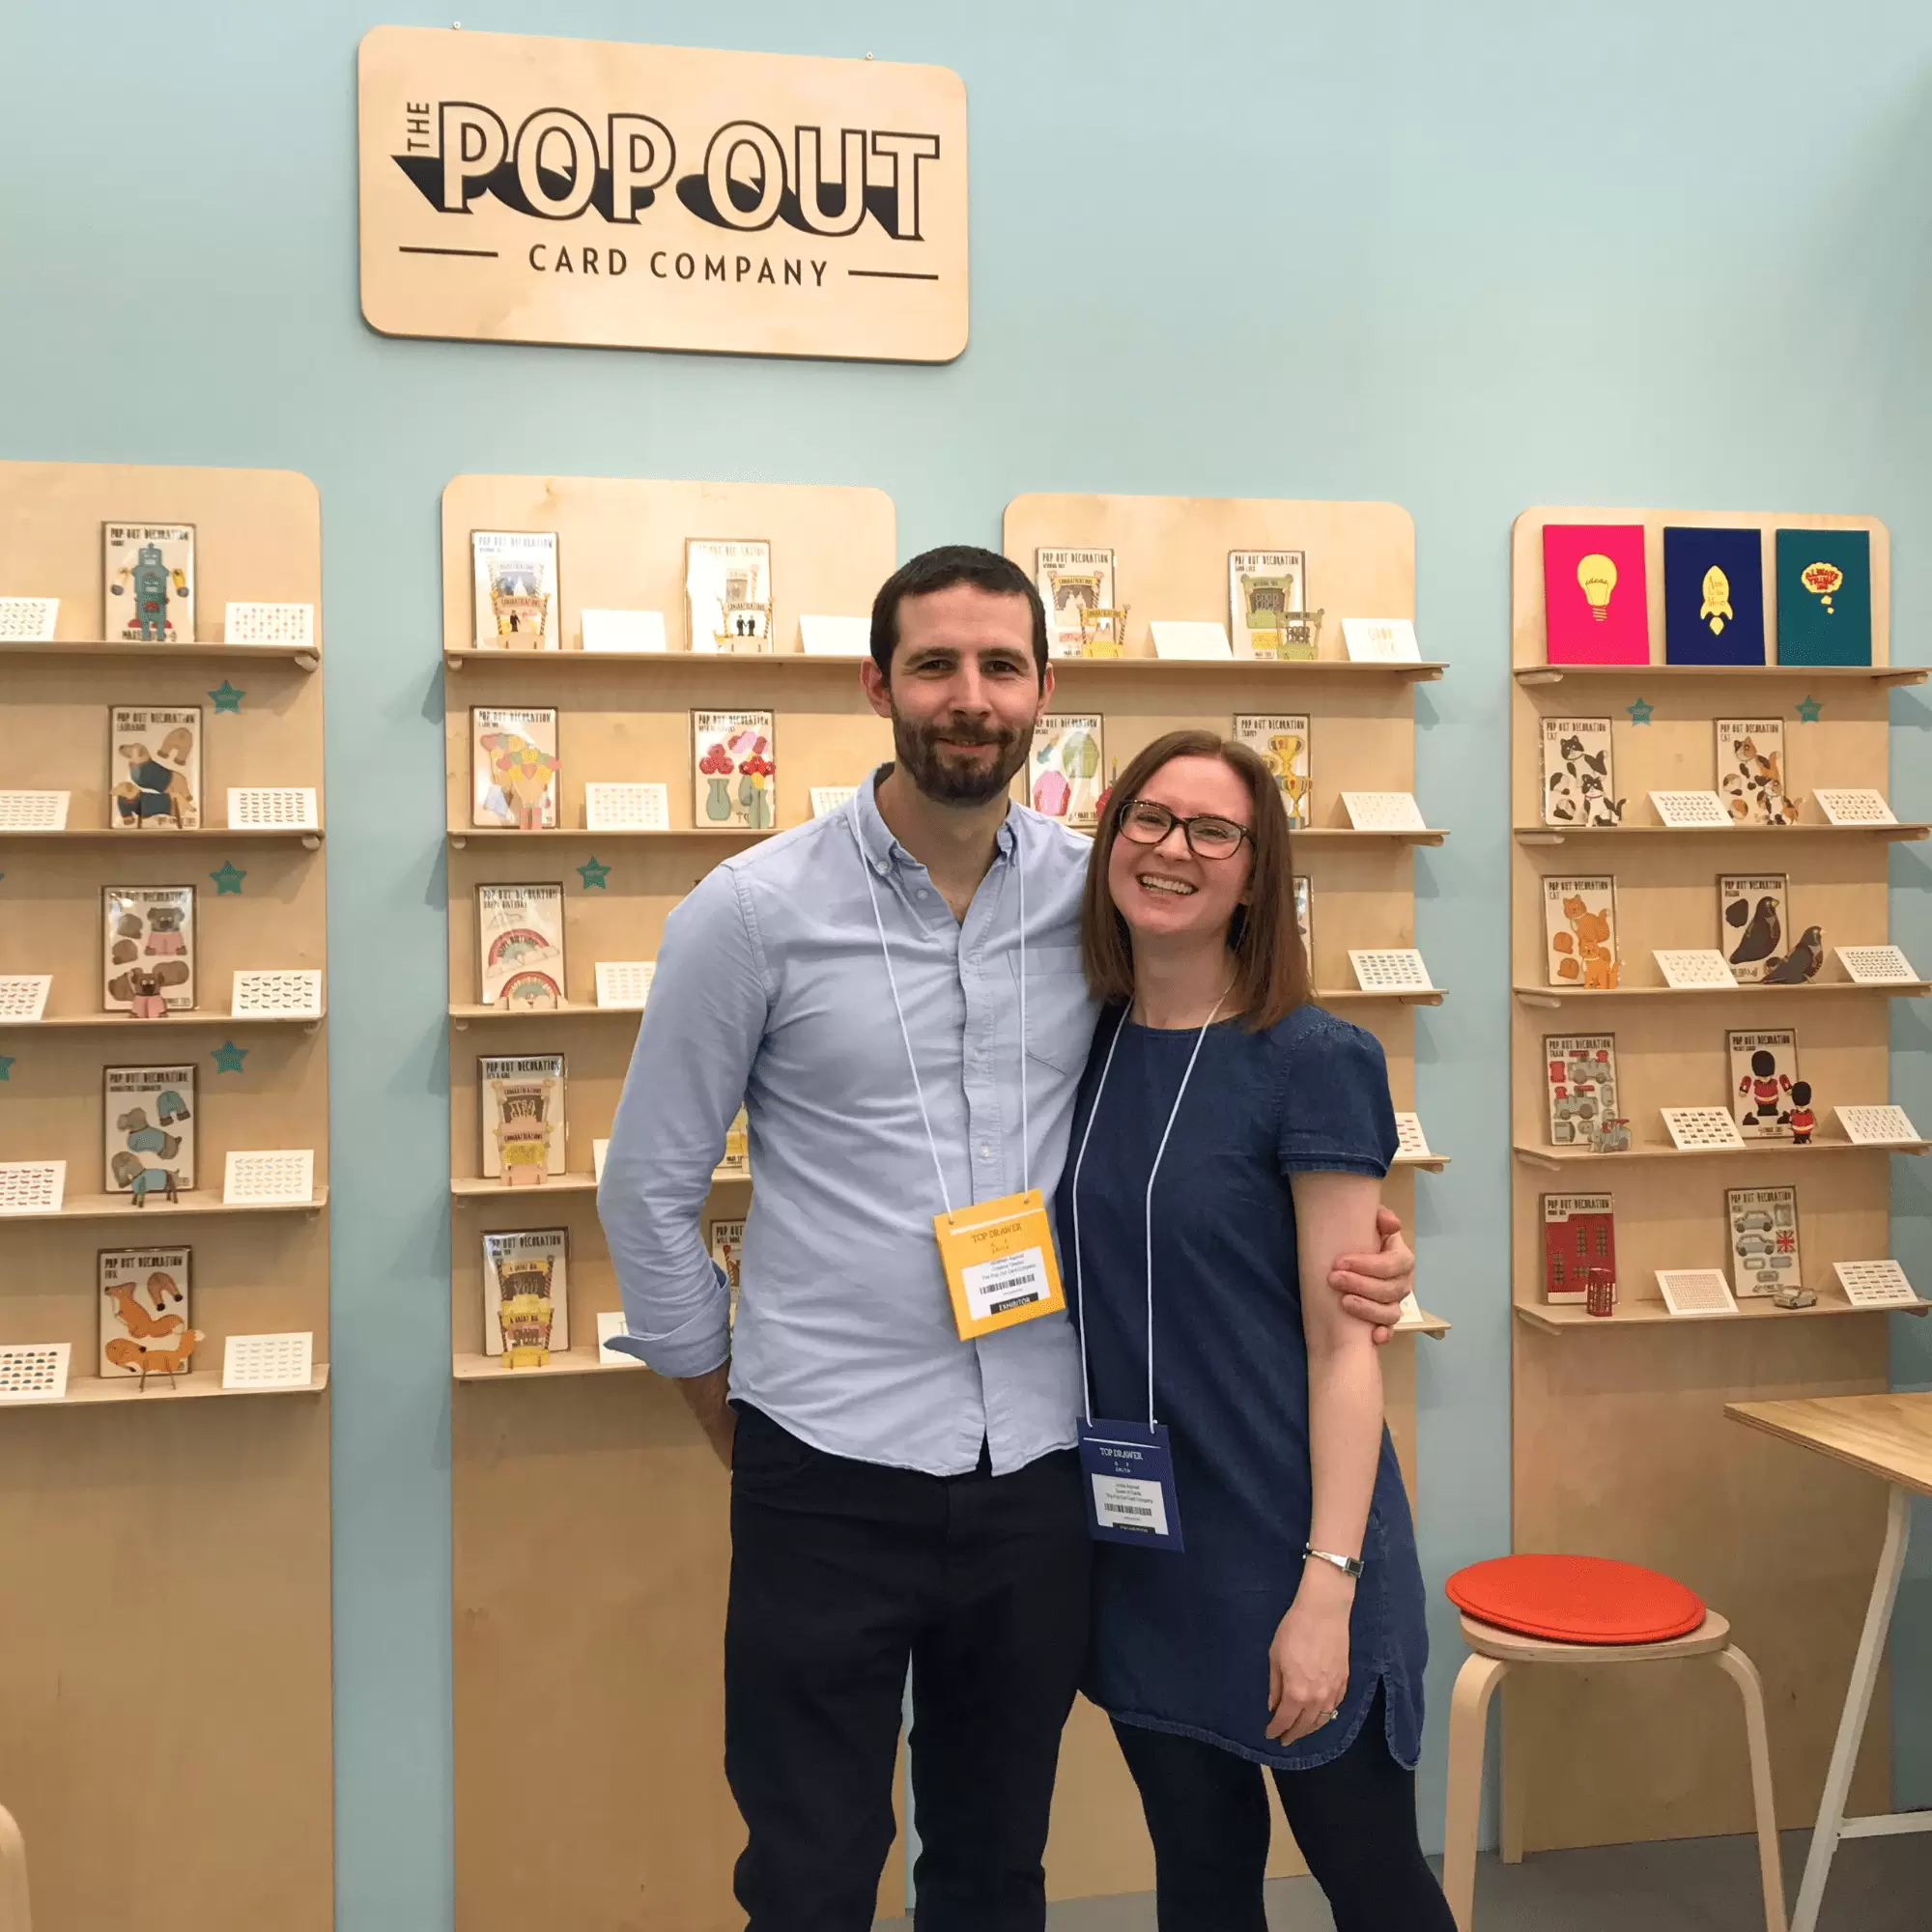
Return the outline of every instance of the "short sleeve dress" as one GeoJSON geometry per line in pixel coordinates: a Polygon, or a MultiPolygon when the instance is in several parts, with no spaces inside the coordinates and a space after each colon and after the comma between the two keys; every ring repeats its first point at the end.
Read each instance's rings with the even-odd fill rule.
{"type": "MultiPolygon", "coordinates": [[[[1420,1754],[1426,1637],[1424,1592],[1406,1494],[1385,1428],[1350,1622],[1350,1675],[1338,1719],[1286,1748],[1268,1739],[1268,1646],[1297,1589],[1312,1514],[1308,1380],[1290,1176],[1302,1171],[1384,1175],[1398,1146],[1383,1056],[1374,1037],[1315,1006],[1300,1007],[1265,1032],[1225,1022],[1208,1031],[1152,1192],[1154,1411],[1170,1435],[1184,1550],[1097,1543],[1087,1694],[1118,1720],[1204,1740],[1271,1768],[1305,1769],[1335,1759],[1355,1740],[1382,1684],[1388,1748],[1410,1769],[1420,1754]]],[[[1199,1033],[1144,1029],[1115,1010],[1101,1020],[1077,1105],[1068,1162],[1055,1204],[1063,1271],[1084,1340],[1095,1418],[1145,1421],[1148,1393],[1146,1202],[1148,1175],[1199,1033]],[[1078,1174],[1078,1260],[1073,1216],[1075,1167],[1115,1028],[1123,1028],[1078,1174]]]]}

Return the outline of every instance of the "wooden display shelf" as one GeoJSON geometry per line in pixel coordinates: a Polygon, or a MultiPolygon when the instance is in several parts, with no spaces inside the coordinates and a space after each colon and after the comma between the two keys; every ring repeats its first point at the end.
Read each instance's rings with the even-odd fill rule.
{"type": "Polygon", "coordinates": [[[1598,1153],[1585,1150],[1520,1143],[1514,1144],[1513,1152],[1529,1165],[1554,1171],[1566,1166],[1596,1162],[1664,1159],[1702,1159],[1772,1156],[1806,1157],[1816,1154],[1848,1153],[1919,1155],[1932,1150],[1932,1142],[1859,1143],[1837,1139],[1815,1140],[1803,1148],[1781,1140],[1747,1141],[1744,1147],[1680,1149],[1670,1144],[1646,1143],[1616,1153],[1598,1153]]]}
{"type": "Polygon", "coordinates": [[[753,829],[715,827],[687,827],[589,830],[566,828],[448,827],[447,837],[452,846],[464,850],[470,840],[572,840],[579,841],[619,839],[676,840],[727,840],[742,844],[774,838],[781,828],[753,829]]]}
{"type": "Polygon", "coordinates": [[[302,1395],[322,1392],[327,1386],[328,1366],[315,1365],[307,1384],[281,1388],[223,1387],[219,1368],[198,1369],[171,1383],[165,1376],[150,1376],[145,1390],[138,1378],[109,1378],[95,1377],[71,1377],[61,1401],[0,1404],[0,1415],[11,1409],[34,1410],[77,1406],[143,1402],[157,1406],[176,1399],[302,1395]]]}
{"type": "Polygon", "coordinates": [[[1400,845],[1440,846],[1449,835],[1445,829],[1426,828],[1404,830],[1364,829],[1349,826],[1291,827],[1291,839],[1297,844],[1308,840],[1349,842],[1380,840],[1400,845]]]}
{"type": "Polygon", "coordinates": [[[211,827],[145,833],[103,827],[52,830],[0,830],[0,840],[42,842],[109,842],[151,851],[176,842],[297,841],[312,851],[321,845],[324,836],[322,828],[243,828],[211,827]]]}
{"type": "Polygon", "coordinates": [[[144,1207],[135,1207],[130,1196],[100,1194],[68,1194],[57,1212],[0,1215],[0,1227],[61,1219],[138,1219],[145,1227],[184,1216],[231,1215],[307,1214],[322,1210],[327,1204],[327,1184],[316,1188],[307,1202],[227,1204],[214,1190],[188,1190],[173,1205],[158,1201],[144,1207]]]}
{"type": "Polygon", "coordinates": [[[1673,680],[1715,680],[1728,685],[1740,681],[1854,682],[1876,687],[1907,686],[1926,681],[1927,668],[1891,666],[1824,666],[1777,665],[1724,667],[1651,665],[1520,665],[1513,669],[1516,680],[1523,686],[1549,686],[1574,678],[1597,680],[1646,680],[1660,676],[1673,680]]]}
{"type": "MultiPolygon", "coordinates": [[[[560,1193],[594,1193],[599,1184],[593,1173],[573,1172],[558,1176],[552,1176],[540,1184],[512,1186],[501,1181],[479,1177],[452,1177],[450,1191],[453,1199],[469,1202],[483,1200],[505,1202],[512,1200],[530,1201],[560,1193]]],[[[713,1186],[751,1185],[751,1177],[747,1174],[714,1173],[710,1180],[713,1186]]]]}
{"type": "Polygon", "coordinates": [[[506,1369],[497,1355],[458,1351],[452,1357],[452,1379],[461,1382],[539,1382],[555,1377],[622,1372],[627,1366],[644,1370],[644,1363],[618,1364],[603,1359],[597,1348],[574,1348],[554,1353],[548,1366],[536,1369],[506,1369]]]}
{"type": "Polygon", "coordinates": [[[1439,1173],[1449,1165],[1449,1156],[1435,1153],[1420,1155],[1398,1152],[1392,1161],[1391,1166],[1439,1173]]]}
{"type": "Polygon", "coordinates": [[[1661,839],[1705,837],[1732,840],[1782,840],[1794,838],[1825,837],[1885,842],[1920,840],[1932,834],[1932,825],[1913,822],[1840,825],[1810,822],[1791,826],[1741,825],[1681,827],[1647,825],[1584,828],[1577,827],[1518,826],[1512,829],[1517,839],[1525,846],[1558,846],[1575,839],[1613,842],[1625,838],[1661,839]]]}
{"type": "Polygon", "coordinates": [[[1526,1007],[1552,1008],[1567,1004],[1634,999],[1713,1000],[1738,994],[1763,1000],[1789,994],[1809,997],[1856,994],[1915,998],[1932,993],[1932,981],[1864,983],[1848,980],[1812,981],[1802,984],[1768,986],[1755,982],[1724,987],[1651,985],[1588,991],[1522,984],[1513,986],[1514,995],[1526,1007]]]}
{"type": "Polygon", "coordinates": [[[634,1022],[641,1018],[642,1009],[635,1007],[607,1007],[594,1004],[567,1002],[558,1007],[535,1009],[513,1008],[500,1003],[489,1006],[473,1003],[451,1003],[447,1015],[461,1031],[474,1021],[548,1021],[561,1018],[593,1017],[613,1018],[629,1015],[634,1022]]]}
{"type": "Polygon", "coordinates": [[[29,656],[119,659],[148,658],[164,660],[229,659],[242,663],[287,664],[304,671],[315,670],[319,662],[318,645],[229,643],[210,641],[148,643],[120,640],[8,640],[0,641],[0,656],[29,656]]]}
{"type": "Polygon", "coordinates": [[[1452,1325],[1449,1321],[1423,1309],[1417,1318],[1405,1317],[1395,1324],[1393,1332],[1400,1334],[1418,1334],[1436,1340],[1442,1339],[1450,1333],[1452,1325]]]}
{"type": "Polygon", "coordinates": [[[157,1019],[134,1020],[125,1011],[43,1015],[40,1020],[22,1020],[0,1016],[0,1029],[60,1030],[101,1027],[139,1030],[135,1037],[145,1037],[149,1030],[181,1030],[198,1027],[226,1030],[236,1028],[298,1028],[310,1034],[319,1029],[327,1012],[310,1015],[273,1015],[222,1013],[191,1009],[182,1012],[171,1012],[157,1019]]]}
{"type": "Polygon", "coordinates": [[[1368,990],[1357,988],[1316,989],[1311,995],[1313,1003],[1323,1007],[1375,1002],[1399,1004],[1408,1006],[1439,1006],[1446,996],[1445,989],[1436,988],[1410,990],[1368,990]]]}
{"type": "Polygon", "coordinates": [[[1782,1321],[1824,1317],[1868,1317],[1901,1313],[1921,1317],[1932,1310],[1932,1304],[1862,1307],[1855,1305],[1840,1296],[1823,1291],[1808,1309],[1779,1310],[1767,1296],[1738,1300],[1738,1315],[1674,1316],[1660,1298],[1621,1298],[1612,1317],[1593,1317],[1583,1305],[1516,1304],[1516,1317],[1527,1326],[1556,1335],[1586,1328],[1606,1330],[1636,1325],[1675,1324],[1702,1328],[1733,1321],[1782,1321]]]}

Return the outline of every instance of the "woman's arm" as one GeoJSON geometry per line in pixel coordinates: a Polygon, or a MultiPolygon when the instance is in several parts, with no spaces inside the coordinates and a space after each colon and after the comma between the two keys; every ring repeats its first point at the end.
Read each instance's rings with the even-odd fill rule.
{"type": "MultiPolygon", "coordinates": [[[[1308,1290],[1327,1280],[1338,1256],[1374,1249],[1380,1182],[1366,1176],[1330,1172],[1292,1174],[1308,1366],[1313,1510],[1309,1542],[1314,1548],[1359,1558],[1374,1492],[1383,1426],[1380,1368],[1370,1327],[1345,1311],[1338,1296],[1308,1290]]],[[[1296,1595],[1270,1646],[1270,1737],[1286,1743],[1313,1732],[1341,1702],[1349,1677],[1349,1621],[1356,1581],[1333,1566],[1312,1558],[1304,1564],[1296,1595]]]]}

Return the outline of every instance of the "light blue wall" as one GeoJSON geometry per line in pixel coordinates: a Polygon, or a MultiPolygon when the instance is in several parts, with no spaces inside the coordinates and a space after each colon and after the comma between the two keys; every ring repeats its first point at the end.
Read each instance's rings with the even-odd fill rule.
{"type": "MultiPolygon", "coordinates": [[[[995,542],[1006,498],[1037,488],[1396,498],[1415,514],[1422,635],[1455,673],[1423,695],[1418,791],[1456,838],[1419,863],[1419,942],[1455,1002],[1423,1021],[1419,1105],[1455,1167],[1418,1191],[1428,1300],[1458,1324],[1449,1346],[1421,1350],[1423,1552],[1431,1577],[1507,1546],[1505,994],[1507,540],[1513,515],[1539,501],[1869,510],[1894,529],[1894,650],[1923,662],[1932,613],[1932,14],[1920,1],[1652,0],[1330,6],[746,1],[463,6],[465,26],[939,61],[965,75],[973,113],[973,347],[943,370],[387,342],[362,327],[355,294],[355,42],[378,19],[446,17],[347,6],[30,1],[12,14],[0,238],[0,454],[292,467],[317,479],[325,507],[328,646],[339,1922],[354,1932],[433,1932],[450,1917],[445,1071],[437,494],[465,469],[876,483],[896,499],[904,554],[951,537],[995,542]],[[1049,297],[1045,268],[1069,242],[1104,271],[1049,297]]],[[[1897,1701],[1932,1709],[1932,1560],[1910,1581],[1897,1701]]],[[[1894,797],[1904,816],[1932,817],[1925,700],[1898,697],[1894,797]]],[[[1927,1020],[1900,1009],[1893,1094],[1932,1122],[1927,1020]]],[[[1922,967],[1932,962],[1925,863],[1900,854],[1893,930],[1922,967]]],[[[1932,1285],[1925,1179],[1900,1161],[1898,1253],[1932,1285]]],[[[1915,1325],[1896,1344],[1899,1380],[1932,1385],[1932,1340],[1915,1325]]],[[[1932,1732],[1919,1722],[1900,1796],[1932,1803],[1932,1732]]],[[[1440,1818],[1439,1721],[1425,1785],[1425,1819],[1440,1818]]],[[[1444,1628],[1432,1692],[1441,1714],[1453,1643],[1444,1628]]]]}

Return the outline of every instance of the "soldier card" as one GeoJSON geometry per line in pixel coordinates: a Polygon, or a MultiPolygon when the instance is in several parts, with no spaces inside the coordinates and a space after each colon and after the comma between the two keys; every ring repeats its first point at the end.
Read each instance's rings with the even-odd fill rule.
{"type": "Polygon", "coordinates": [[[1795,1031],[1787,1030],[1729,1031],[1727,1037],[1731,1106],[1741,1135],[1747,1140],[1793,1140],[1793,1114],[1801,1106],[1795,1094],[1802,1086],[1805,1104],[1809,1101],[1809,1089],[1799,1080],[1795,1031]]]}

